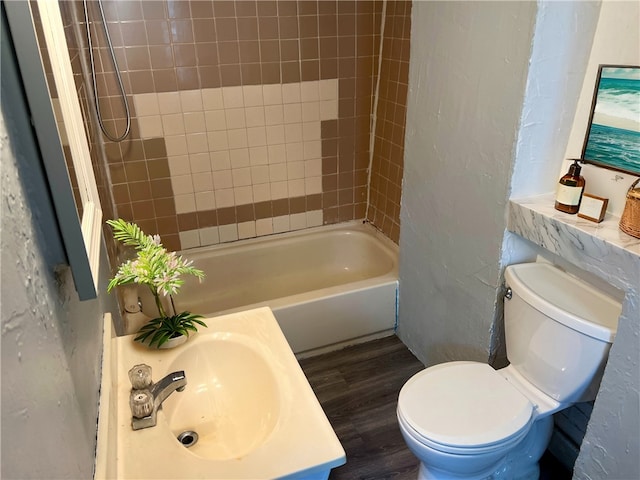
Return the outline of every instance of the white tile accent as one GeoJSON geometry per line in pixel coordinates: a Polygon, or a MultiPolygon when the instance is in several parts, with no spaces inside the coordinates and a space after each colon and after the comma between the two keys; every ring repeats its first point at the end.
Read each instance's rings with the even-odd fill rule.
{"type": "Polygon", "coordinates": [[[252,188],[250,185],[237,187],[233,188],[234,194],[234,200],[236,205],[243,205],[253,203],[253,199],[252,188]]]}
{"type": "Polygon", "coordinates": [[[230,224],[228,225],[223,225],[218,227],[219,231],[220,242],[223,243],[238,240],[238,233],[237,224],[230,224]]]}
{"type": "Polygon", "coordinates": [[[174,195],[178,195],[194,193],[194,190],[191,175],[182,175],[180,176],[172,177],[171,179],[172,187],[174,195]]]}
{"type": "Polygon", "coordinates": [[[229,189],[233,187],[233,182],[231,170],[222,170],[220,171],[216,171],[212,173],[212,177],[214,186],[216,192],[223,189],[229,189]]]}
{"type": "Polygon", "coordinates": [[[222,208],[234,206],[235,204],[233,189],[231,187],[226,189],[215,189],[215,199],[217,208],[222,208]]]}
{"type": "Polygon", "coordinates": [[[195,197],[193,193],[180,195],[175,195],[174,191],[174,200],[177,214],[195,212],[196,210],[195,197]]]}
{"type": "Polygon", "coordinates": [[[305,178],[305,194],[310,195],[322,193],[322,179],[321,175],[316,177],[311,177],[305,178]]]}
{"type": "Polygon", "coordinates": [[[159,115],[160,111],[157,94],[155,93],[146,93],[144,94],[134,95],[134,103],[135,113],[137,117],[141,117],[153,115],[159,115]]]}
{"type": "Polygon", "coordinates": [[[264,105],[280,105],[283,103],[282,94],[282,85],[278,84],[274,84],[272,85],[263,85],[263,95],[264,105]]]}
{"type": "Polygon", "coordinates": [[[203,246],[216,244],[220,243],[219,230],[217,226],[215,227],[206,227],[199,230],[200,244],[203,246]]]}
{"type": "MultiPolygon", "coordinates": [[[[249,202],[265,201],[322,192],[321,162],[322,152],[320,121],[338,118],[338,79],[316,81],[286,84],[229,87],[133,95],[142,139],[164,136],[172,181],[175,186],[176,210],[183,213],[228,207],[249,202]]],[[[307,225],[322,223],[321,210],[314,221],[305,219],[307,225]]],[[[304,222],[296,216],[291,222],[292,228],[304,222]]],[[[262,223],[266,232],[273,223],[269,220],[262,223]]]]}
{"type": "Polygon", "coordinates": [[[247,129],[247,133],[248,145],[251,147],[262,146],[267,144],[266,137],[266,127],[252,127],[247,129]]]}
{"type": "Polygon", "coordinates": [[[252,185],[251,170],[248,166],[247,168],[243,168],[233,169],[232,172],[233,186],[236,187],[252,185]]]}
{"type": "Polygon", "coordinates": [[[306,216],[305,212],[299,213],[290,215],[290,230],[298,230],[303,229],[307,227],[306,216]]]}
{"type": "Polygon", "coordinates": [[[271,196],[270,187],[269,183],[264,183],[260,184],[255,184],[252,186],[254,202],[258,202],[267,201],[271,200],[271,196]]]}
{"type": "Polygon", "coordinates": [[[268,162],[268,151],[266,146],[260,146],[254,147],[249,148],[250,165],[254,166],[259,165],[266,165],[268,162]]]}
{"type": "Polygon", "coordinates": [[[286,158],[288,162],[299,161],[304,159],[303,151],[303,142],[297,142],[295,143],[286,143],[286,158]]]}
{"type": "Polygon", "coordinates": [[[211,210],[216,208],[215,201],[215,196],[213,191],[207,191],[203,192],[199,192],[195,193],[195,197],[196,207],[197,211],[204,211],[211,210]]]}
{"type": "Polygon", "coordinates": [[[286,162],[286,147],[283,143],[278,145],[272,145],[268,146],[268,163],[271,164],[282,163],[286,162]]]}
{"type": "Polygon", "coordinates": [[[246,86],[243,86],[244,105],[247,107],[255,106],[259,106],[264,104],[263,95],[263,90],[262,85],[250,85],[246,86]]]}
{"type": "Polygon", "coordinates": [[[206,130],[210,132],[213,131],[227,130],[227,125],[225,115],[223,110],[210,110],[205,112],[205,122],[206,130]]]}
{"type": "Polygon", "coordinates": [[[192,180],[194,192],[202,192],[213,191],[213,181],[211,172],[201,172],[203,173],[193,174],[192,176],[192,180]]]}
{"type": "Polygon", "coordinates": [[[269,176],[269,182],[275,182],[286,181],[288,177],[287,172],[287,163],[279,163],[277,164],[273,164],[268,166],[269,176]]]}
{"type": "Polygon", "coordinates": [[[283,106],[284,118],[284,123],[287,124],[298,123],[302,122],[302,103],[292,103],[290,104],[286,104],[283,106]]]}
{"type": "Polygon", "coordinates": [[[298,123],[291,124],[285,125],[285,139],[287,143],[291,143],[300,142],[303,140],[303,129],[302,124],[298,123]]]}
{"type": "Polygon", "coordinates": [[[231,168],[239,168],[246,167],[250,165],[250,149],[245,148],[230,150],[230,154],[231,168]]]}
{"type": "Polygon", "coordinates": [[[271,199],[274,200],[280,199],[289,197],[288,196],[287,181],[279,181],[270,183],[271,195],[271,199]]]}
{"type": "Polygon", "coordinates": [[[226,151],[210,152],[210,163],[212,171],[227,170],[231,169],[230,151],[226,151]]]}
{"type": "Polygon", "coordinates": [[[151,116],[138,117],[138,124],[141,138],[144,139],[155,138],[164,136],[162,121],[160,115],[151,115],[151,116]]]}
{"type": "Polygon", "coordinates": [[[209,150],[213,152],[218,151],[225,151],[229,149],[228,139],[226,129],[221,131],[215,131],[207,133],[207,138],[209,150]]]}
{"type": "Polygon", "coordinates": [[[286,166],[287,168],[287,179],[291,180],[298,179],[305,179],[305,166],[303,161],[298,161],[296,162],[287,162],[286,166]]]}
{"type": "Polygon", "coordinates": [[[269,167],[266,165],[261,165],[257,166],[252,166],[250,169],[251,180],[251,184],[255,185],[259,184],[268,183],[270,178],[269,175],[269,167]]]}
{"type": "Polygon", "coordinates": [[[272,126],[266,126],[266,140],[268,145],[285,144],[285,138],[284,125],[274,125],[272,126]]]}
{"type": "Polygon", "coordinates": [[[310,227],[320,226],[323,225],[323,214],[322,210],[317,210],[313,211],[310,211],[306,212],[307,222],[307,226],[310,227]]]}
{"type": "Polygon", "coordinates": [[[275,217],[272,219],[273,223],[273,233],[280,233],[285,232],[290,230],[290,226],[289,215],[275,217]]]}
{"type": "Polygon", "coordinates": [[[165,136],[180,135],[185,134],[184,117],[182,113],[174,113],[172,114],[162,115],[162,123],[165,136]]]}
{"type": "Polygon", "coordinates": [[[180,100],[182,108],[182,112],[184,113],[202,111],[203,109],[203,103],[202,99],[201,90],[190,90],[180,91],[180,100]]]}
{"type": "Polygon", "coordinates": [[[209,88],[202,90],[202,102],[204,110],[222,110],[224,106],[222,91],[220,88],[209,88]]]}
{"type": "Polygon", "coordinates": [[[301,83],[301,102],[316,102],[320,100],[319,91],[319,81],[309,81],[301,83]]]}
{"type": "Polygon", "coordinates": [[[290,83],[282,85],[282,100],[284,104],[293,103],[297,103],[301,102],[301,88],[299,83],[290,83]]]}
{"type": "Polygon", "coordinates": [[[185,155],[188,153],[186,139],[186,135],[178,135],[174,136],[169,136],[165,137],[165,144],[168,156],[172,156],[185,155]]]}
{"type": "Polygon", "coordinates": [[[179,232],[179,236],[182,250],[183,249],[193,248],[201,246],[200,242],[200,238],[198,230],[191,230],[187,231],[183,231],[179,232]]]}
{"type": "Polygon", "coordinates": [[[209,146],[206,133],[193,133],[186,135],[187,146],[187,150],[189,154],[209,152],[209,146]]]}
{"type": "Polygon", "coordinates": [[[253,238],[256,237],[256,221],[249,221],[245,222],[238,223],[238,235],[239,239],[253,238]]]}
{"type": "Polygon", "coordinates": [[[233,108],[225,110],[225,115],[227,127],[229,129],[240,129],[246,127],[245,112],[244,108],[233,108]]]}
{"type": "Polygon", "coordinates": [[[261,106],[256,106],[254,107],[248,107],[245,109],[246,127],[256,127],[265,125],[265,107],[261,106]]]}
{"type": "Polygon", "coordinates": [[[243,148],[248,147],[247,136],[247,129],[243,128],[238,128],[240,129],[227,130],[228,144],[228,148],[232,149],[243,148]]]}
{"type": "Polygon", "coordinates": [[[172,156],[168,157],[168,160],[171,177],[190,174],[191,172],[189,157],[186,155],[180,155],[178,156],[172,156]]]}
{"type": "Polygon", "coordinates": [[[288,192],[290,197],[299,197],[305,195],[305,178],[295,179],[287,181],[288,192]]]}
{"type": "Polygon", "coordinates": [[[201,133],[206,132],[205,116],[203,111],[197,112],[184,113],[184,121],[185,131],[188,133],[201,133]]]}
{"type": "Polygon", "coordinates": [[[269,235],[273,233],[273,222],[272,218],[265,218],[256,220],[256,235],[259,236],[269,235]]]}
{"type": "Polygon", "coordinates": [[[303,143],[303,158],[306,160],[317,158],[322,158],[321,147],[321,141],[317,140],[315,141],[307,141],[303,143]]]}
{"type": "Polygon", "coordinates": [[[244,102],[243,91],[241,86],[235,86],[233,87],[223,87],[222,92],[223,100],[225,109],[230,108],[236,108],[244,106],[244,102]]]}
{"type": "Polygon", "coordinates": [[[199,153],[195,154],[189,155],[189,159],[190,167],[192,173],[209,172],[211,171],[210,153],[199,153]]]}
{"type": "Polygon", "coordinates": [[[283,105],[282,104],[278,105],[264,106],[265,122],[266,125],[278,125],[284,123],[284,118],[283,105]]]}
{"type": "MultiPolygon", "coordinates": [[[[162,115],[178,113],[182,113],[182,109],[180,99],[179,92],[162,92],[157,94],[159,106],[159,113],[162,115]]],[[[135,97],[138,95],[134,95],[134,99],[135,97]]]]}

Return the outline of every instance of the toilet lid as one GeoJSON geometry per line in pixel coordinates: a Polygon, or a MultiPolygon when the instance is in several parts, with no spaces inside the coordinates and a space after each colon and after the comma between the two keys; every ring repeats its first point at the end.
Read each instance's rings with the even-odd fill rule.
{"type": "Polygon", "coordinates": [[[529,427],[533,409],[532,403],[489,365],[476,362],[450,362],[428,368],[413,376],[404,386],[399,394],[398,409],[402,416],[417,433],[429,440],[444,446],[479,447],[504,442],[529,427]]]}

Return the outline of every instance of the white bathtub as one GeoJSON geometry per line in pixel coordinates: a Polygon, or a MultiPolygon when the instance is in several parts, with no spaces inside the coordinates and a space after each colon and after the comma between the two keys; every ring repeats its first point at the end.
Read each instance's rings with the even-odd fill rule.
{"type": "MultiPolygon", "coordinates": [[[[396,320],[396,303],[398,283],[397,262],[397,246],[369,225],[359,221],[234,242],[234,243],[188,250],[180,253],[206,273],[206,279],[200,283],[194,277],[186,278],[185,284],[174,300],[177,312],[186,310],[208,316],[223,314],[264,306],[271,308],[294,352],[303,356],[393,332],[396,320]]],[[[157,316],[152,297],[143,291],[142,300],[146,314],[157,316]]]]}

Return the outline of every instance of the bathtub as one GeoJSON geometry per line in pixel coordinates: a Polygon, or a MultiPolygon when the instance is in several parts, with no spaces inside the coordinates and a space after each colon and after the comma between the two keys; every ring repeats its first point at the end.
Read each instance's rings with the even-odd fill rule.
{"type": "MultiPolygon", "coordinates": [[[[176,311],[186,310],[209,317],[265,306],[271,308],[293,351],[300,356],[306,356],[392,333],[396,322],[398,278],[397,261],[397,246],[368,224],[352,222],[239,241],[232,243],[187,250],[181,253],[207,274],[202,283],[193,277],[185,277],[185,283],[174,300],[176,311]]],[[[140,292],[144,312],[148,315],[157,316],[152,296],[147,292],[140,292]]],[[[129,325],[127,330],[131,333],[140,326],[129,325]]]]}

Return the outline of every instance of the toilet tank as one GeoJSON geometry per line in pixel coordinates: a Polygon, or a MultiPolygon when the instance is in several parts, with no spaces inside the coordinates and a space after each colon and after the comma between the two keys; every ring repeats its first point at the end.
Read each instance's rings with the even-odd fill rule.
{"type": "Polygon", "coordinates": [[[512,294],[505,297],[504,308],[505,336],[508,361],[534,386],[561,403],[570,403],[595,399],[609,351],[615,337],[621,306],[619,302],[587,283],[549,264],[543,263],[529,263],[508,266],[505,271],[505,284],[512,294]]]}

